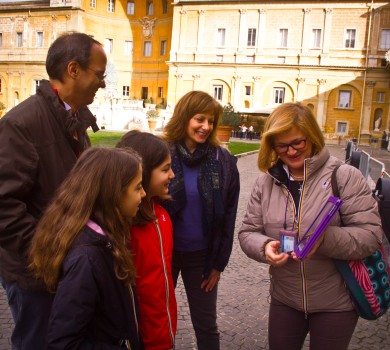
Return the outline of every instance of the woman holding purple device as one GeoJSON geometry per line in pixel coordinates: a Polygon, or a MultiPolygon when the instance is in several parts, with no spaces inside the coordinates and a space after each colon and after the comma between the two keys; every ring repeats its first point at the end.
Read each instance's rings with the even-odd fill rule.
{"type": "Polygon", "coordinates": [[[310,331],[310,350],[346,350],[356,325],[358,317],[333,259],[362,259],[374,252],[381,244],[383,233],[376,203],[367,182],[358,169],[348,165],[342,165],[337,172],[340,194],[344,202],[340,209],[313,247],[307,257],[301,261],[297,259],[291,247],[296,245],[314,221],[328,199],[332,196],[331,179],[332,171],[341,161],[331,156],[325,144],[323,135],[310,108],[300,103],[287,103],[277,107],[269,117],[265,126],[258,158],[258,166],[261,173],[255,183],[239,235],[242,250],[252,259],[270,265],[271,284],[270,288],[269,341],[270,350],[301,349],[306,336],[310,331]],[[341,228],[340,214],[344,223],[341,228]]]}

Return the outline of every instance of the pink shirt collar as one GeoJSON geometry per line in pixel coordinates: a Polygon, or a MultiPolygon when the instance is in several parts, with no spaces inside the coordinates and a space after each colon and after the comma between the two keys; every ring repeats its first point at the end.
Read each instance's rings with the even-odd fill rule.
{"type": "Polygon", "coordinates": [[[87,223],[87,226],[96,232],[104,236],[105,236],[105,234],[103,230],[98,224],[91,220],[90,219],[87,223]]]}

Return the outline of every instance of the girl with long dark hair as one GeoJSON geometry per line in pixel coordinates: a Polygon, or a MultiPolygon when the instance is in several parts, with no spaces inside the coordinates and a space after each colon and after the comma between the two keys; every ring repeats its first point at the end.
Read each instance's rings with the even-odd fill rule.
{"type": "Polygon", "coordinates": [[[119,149],[92,148],[83,153],[69,175],[64,181],[52,203],[45,212],[37,227],[30,252],[31,266],[37,277],[42,279],[49,290],[56,293],[50,316],[48,331],[48,349],[117,349],[121,347],[131,349],[142,349],[142,342],[138,334],[136,311],[136,300],[133,289],[135,278],[135,269],[129,246],[129,227],[145,194],[141,184],[142,172],[141,160],[134,151],[119,149]]]}

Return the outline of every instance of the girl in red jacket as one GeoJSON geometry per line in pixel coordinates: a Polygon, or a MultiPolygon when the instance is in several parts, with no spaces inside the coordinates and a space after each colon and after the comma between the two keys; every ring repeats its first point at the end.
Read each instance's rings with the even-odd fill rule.
{"type": "Polygon", "coordinates": [[[170,182],[175,176],[171,168],[171,158],[167,143],[153,134],[133,130],[124,135],[116,147],[129,147],[138,152],[142,158],[143,168],[142,183],[147,196],[143,199],[131,230],[131,248],[134,255],[134,260],[136,268],[136,286],[140,309],[139,328],[146,350],[164,350],[173,349],[175,338],[177,322],[177,310],[172,273],[172,256],[173,244],[172,223],[165,209],[159,205],[158,201],[169,198],[168,190],[170,182]]]}

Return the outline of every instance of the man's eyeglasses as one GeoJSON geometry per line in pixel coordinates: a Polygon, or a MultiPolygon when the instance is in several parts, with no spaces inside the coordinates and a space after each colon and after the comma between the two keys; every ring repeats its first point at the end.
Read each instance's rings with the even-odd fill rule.
{"type": "Polygon", "coordinates": [[[100,72],[93,69],[89,67],[86,68],[94,72],[96,76],[100,81],[104,81],[106,78],[106,74],[100,72]]]}
{"type": "Polygon", "coordinates": [[[302,138],[304,139],[298,139],[293,141],[293,142],[286,144],[278,144],[273,146],[272,148],[279,154],[288,152],[289,147],[291,147],[295,150],[300,150],[305,148],[306,144],[306,138],[302,138]]]}

